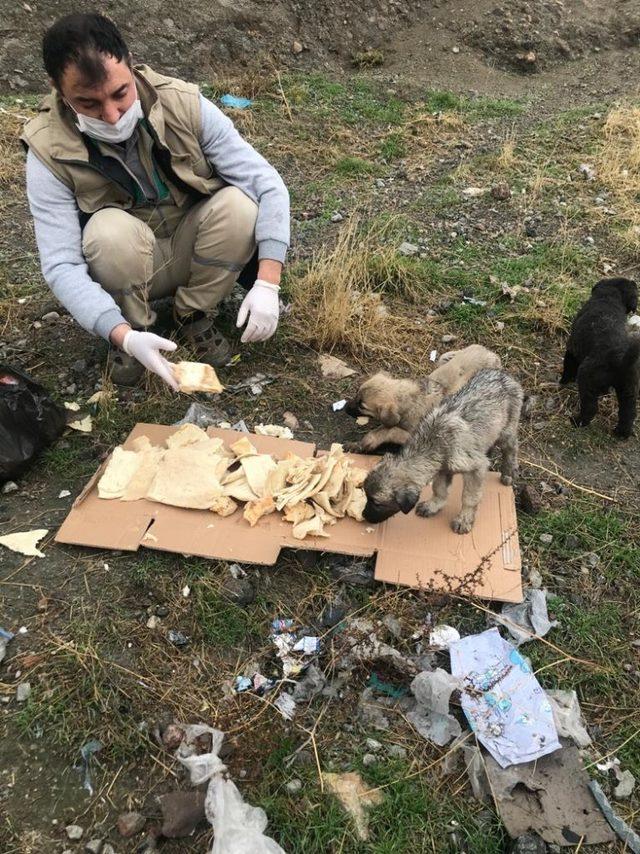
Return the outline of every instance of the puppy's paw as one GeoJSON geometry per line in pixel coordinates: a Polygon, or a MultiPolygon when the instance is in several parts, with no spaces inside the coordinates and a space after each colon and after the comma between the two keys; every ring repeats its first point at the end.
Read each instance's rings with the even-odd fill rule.
{"type": "Polygon", "coordinates": [[[631,437],[633,432],[631,427],[629,428],[617,426],[613,431],[613,435],[617,438],[621,440],[625,440],[631,437]]]}
{"type": "Polygon", "coordinates": [[[454,532],[458,534],[465,534],[470,532],[473,526],[473,522],[461,516],[454,518],[451,524],[451,527],[454,532]]]}
{"type": "Polygon", "coordinates": [[[416,514],[421,517],[427,518],[436,515],[442,509],[441,505],[436,505],[432,502],[424,501],[417,504],[416,509],[416,514]]]}
{"type": "Polygon", "coordinates": [[[344,442],[343,447],[344,451],[348,453],[361,453],[363,450],[360,442],[344,442]]]}
{"type": "Polygon", "coordinates": [[[502,484],[506,486],[509,486],[513,484],[513,477],[510,475],[505,474],[501,474],[501,478],[500,479],[502,484]]]}
{"type": "Polygon", "coordinates": [[[364,435],[359,443],[352,443],[357,445],[360,453],[373,453],[377,450],[380,445],[379,439],[373,437],[369,434],[364,435]]]}

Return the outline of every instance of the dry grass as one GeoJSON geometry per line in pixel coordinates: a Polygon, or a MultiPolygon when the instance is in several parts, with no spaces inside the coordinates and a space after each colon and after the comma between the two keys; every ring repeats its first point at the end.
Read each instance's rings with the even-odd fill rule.
{"type": "Polygon", "coordinates": [[[618,221],[626,223],[627,229],[622,235],[626,242],[635,248],[640,248],[640,206],[638,201],[640,197],[640,107],[622,106],[611,110],[603,127],[603,141],[597,164],[597,173],[599,179],[612,195],[618,221]]]}
{"type": "Polygon", "coordinates": [[[340,234],[333,248],[322,247],[314,256],[307,269],[292,285],[293,304],[292,323],[296,339],[319,351],[338,350],[361,362],[371,357],[386,357],[413,366],[425,364],[430,343],[419,320],[394,313],[383,298],[385,284],[408,293],[419,285],[410,268],[404,268],[398,264],[395,248],[383,242],[391,223],[361,230],[358,218],[352,218],[340,234]]]}
{"type": "Polygon", "coordinates": [[[0,187],[9,188],[21,179],[24,166],[24,155],[19,141],[19,137],[26,117],[16,109],[8,109],[0,106],[0,187]]]}

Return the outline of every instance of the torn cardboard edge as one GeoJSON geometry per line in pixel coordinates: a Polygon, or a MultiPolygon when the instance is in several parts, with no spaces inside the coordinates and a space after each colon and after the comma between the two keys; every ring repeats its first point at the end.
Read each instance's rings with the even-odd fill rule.
{"type": "MultiPolygon", "coordinates": [[[[398,514],[378,526],[343,518],[330,528],[330,538],[309,538],[302,542],[292,537],[292,526],[277,513],[263,518],[252,530],[240,512],[224,518],[211,512],[178,508],[143,499],[133,502],[99,499],[96,485],[108,461],[103,463],[74,502],[55,539],[61,543],[107,549],[137,551],[140,546],[182,554],[229,561],[274,565],[283,547],[376,558],[375,577],[378,581],[509,602],[522,602],[521,563],[513,488],[501,485],[498,473],[489,473],[473,530],[467,535],[454,534],[449,525],[459,511],[463,478],[455,475],[448,504],[437,516],[425,519],[414,514],[398,514]]],[[[251,441],[259,452],[282,457],[291,452],[305,458],[327,453],[311,443],[251,434],[251,441]]],[[[128,450],[136,438],[146,435],[153,444],[160,445],[179,427],[138,423],[123,444],[128,450]]],[[[226,429],[208,428],[207,434],[231,444],[246,435],[226,429]]],[[[377,457],[348,454],[354,465],[369,470],[379,461],[377,457]]],[[[422,496],[427,499],[431,491],[428,486],[422,496]]]]}

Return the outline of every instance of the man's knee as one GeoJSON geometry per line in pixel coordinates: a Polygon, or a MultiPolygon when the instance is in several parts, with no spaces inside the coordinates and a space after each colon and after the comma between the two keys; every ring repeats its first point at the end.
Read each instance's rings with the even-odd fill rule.
{"type": "Polygon", "coordinates": [[[92,274],[104,286],[109,287],[113,278],[114,284],[121,282],[124,287],[127,283],[142,284],[153,272],[153,250],[155,239],[152,231],[146,224],[125,211],[114,208],[106,208],[94,214],[84,228],[82,244],[83,253],[92,274]]]}
{"type": "Polygon", "coordinates": [[[258,205],[237,187],[228,186],[220,190],[205,203],[200,225],[199,232],[212,230],[223,236],[246,246],[255,244],[255,229],[258,211],[258,205]]]}

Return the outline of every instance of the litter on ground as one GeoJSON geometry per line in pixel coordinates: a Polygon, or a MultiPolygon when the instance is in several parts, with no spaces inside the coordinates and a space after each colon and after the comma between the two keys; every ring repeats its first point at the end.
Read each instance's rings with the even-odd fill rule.
{"type": "Polygon", "coordinates": [[[471,728],[479,739],[503,769],[513,764],[531,762],[560,748],[551,707],[528,663],[513,646],[501,637],[496,627],[477,635],[468,636],[450,646],[452,674],[462,683],[461,703],[471,728]]]}
{"type": "Polygon", "coordinates": [[[45,557],[45,554],[37,548],[38,543],[48,534],[48,529],[37,529],[32,531],[18,532],[0,537],[0,544],[12,551],[27,556],[45,557]]]}
{"type": "Polygon", "coordinates": [[[329,792],[336,797],[353,820],[357,834],[360,840],[365,841],[369,838],[367,808],[381,804],[384,796],[381,791],[372,788],[365,783],[357,772],[350,772],[342,774],[330,773],[323,773],[322,778],[329,792]]]}

